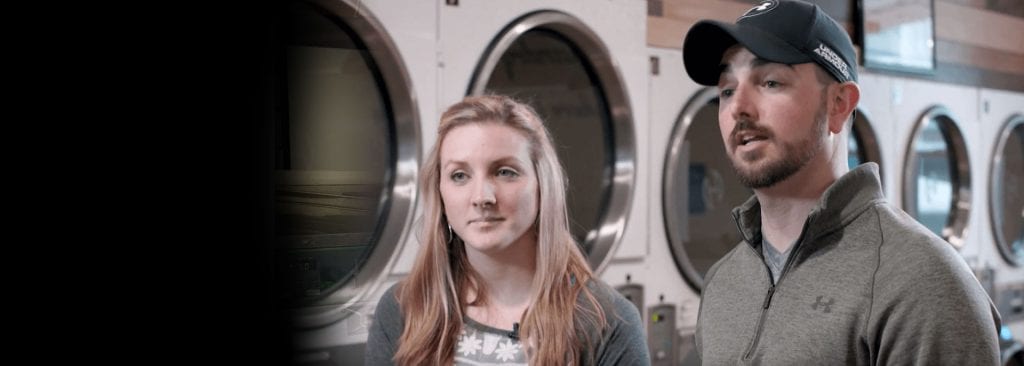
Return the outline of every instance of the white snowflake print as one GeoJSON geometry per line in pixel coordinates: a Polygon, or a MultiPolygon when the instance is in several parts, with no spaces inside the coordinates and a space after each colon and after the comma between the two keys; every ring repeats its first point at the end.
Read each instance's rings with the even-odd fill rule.
{"type": "Polygon", "coordinates": [[[497,359],[504,362],[510,360],[514,360],[516,355],[519,351],[520,345],[512,342],[512,340],[509,340],[505,343],[501,343],[496,353],[497,359]]]}
{"type": "Polygon", "coordinates": [[[476,331],[474,333],[468,336],[464,334],[462,338],[460,339],[458,347],[459,348],[458,352],[466,356],[473,355],[482,348],[481,344],[482,340],[476,338],[476,331]]]}
{"type": "Polygon", "coordinates": [[[493,353],[501,339],[502,338],[494,334],[488,333],[483,333],[483,355],[489,355],[493,353]]]}

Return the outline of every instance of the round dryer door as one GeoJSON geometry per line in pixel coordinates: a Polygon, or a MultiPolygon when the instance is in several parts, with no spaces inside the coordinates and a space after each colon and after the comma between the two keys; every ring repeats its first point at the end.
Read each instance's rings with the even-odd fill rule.
{"type": "Polygon", "coordinates": [[[970,171],[966,148],[963,136],[949,112],[943,107],[936,106],[929,109],[922,115],[908,148],[903,180],[903,209],[932,231],[952,244],[958,249],[964,245],[963,236],[967,223],[970,204],[970,171]]]}
{"type": "Polygon", "coordinates": [[[357,300],[375,280],[394,251],[407,225],[414,197],[397,189],[413,184],[417,162],[417,124],[414,104],[407,77],[387,36],[370,15],[341,1],[296,2],[289,7],[280,68],[274,136],[275,197],[274,226],[282,300],[298,309],[307,325],[319,325],[340,319],[338,308],[357,300]]]}
{"type": "Polygon", "coordinates": [[[989,194],[991,223],[996,243],[1004,257],[1009,263],[1019,266],[1024,264],[1024,115],[1015,115],[1008,120],[999,135],[992,162],[989,194]]]}
{"type": "Polygon", "coordinates": [[[732,166],[725,148],[718,122],[718,101],[716,88],[705,88],[689,101],[674,126],[665,162],[662,188],[664,223],[674,261],[688,283],[699,292],[703,287],[703,278],[709,268],[742,240],[731,213],[733,208],[742,204],[754,193],[740,182],[732,166]]]}
{"type": "Polygon", "coordinates": [[[474,75],[468,93],[472,95],[491,93],[510,95],[531,105],[539,114],[551,134],[569,182],[567,195],[570,228],[576,240],[583,245],[593,269],[598,273],[610,257],[622,235],[634,179],[634,143],[631,111],[621,78],[607,49],[594,32],[577,19],[565,13],[545,11],[526,15],[508,25],[489,46],[474,75]]]}
{"type": "MultiPolygon", "coordinates": [[[[867,162],[873,162],[878,164],[880,177],[882,167],[881,154],[877,138],[870,122],[870,118],[865,114],[863,110],[857,109],[848,142],[848,165],[852,169],[861,164],[867,162]]],[[[884,178],[880,181],[884,182],[884,178]]]]}

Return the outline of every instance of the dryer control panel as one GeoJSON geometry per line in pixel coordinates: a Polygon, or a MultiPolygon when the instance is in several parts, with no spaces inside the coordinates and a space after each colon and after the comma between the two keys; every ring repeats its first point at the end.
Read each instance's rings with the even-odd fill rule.
{"type": "Polygon", "coordinates": [[[1004,324],[1020,321],[1024,321],[1024,282],[1007,284],[997,291],[997,301],[996,305],[1004,324]]]}
{"type": "Polygon", "coordinates": [[[676,310],[674,304],[662,303],[648,309],[648,322],[647,326],[648,338],[648,345],[653,366],[662,365],[673,365],[678,364],[678,341],[675,329],[676,319],[676,310]]]}
{"type": "Polygon", "coordinates": [[[616,290],[628,300],[632,302],[642,317],[643,315],[644,304],[643,303],[644,289],[643,285],[637,284],[627,284],[616,287],[616,290]]]}

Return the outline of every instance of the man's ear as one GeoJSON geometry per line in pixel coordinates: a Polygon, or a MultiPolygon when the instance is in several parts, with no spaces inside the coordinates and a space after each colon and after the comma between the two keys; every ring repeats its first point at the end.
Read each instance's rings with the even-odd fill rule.
{"type": "Polygon", "coordinates": [[[832,88],[834,94],[831,96],[832,102],[828,117],[829,131],[836,134],[842,131],[844,125],[858,104],[860,96],[859,86],[853,82],[844,82],[832,88]]]}

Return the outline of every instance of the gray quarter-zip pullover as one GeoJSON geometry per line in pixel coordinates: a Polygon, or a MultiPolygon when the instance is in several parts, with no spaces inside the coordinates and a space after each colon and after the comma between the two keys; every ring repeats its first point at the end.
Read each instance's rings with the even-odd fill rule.
{"type": "Polygon", "coordinates": [[[887,202],[882,194],[875,163],[865,163],[841,177],[824,194],[809,215],[775,285],[761,254],[760,206],[755,196],[732,212],[745,239],[707,272],[697,326],[696,344],[703,365],[997,365],[999,361],[997,330],[1001,321],[995,307],[956,250],[905,213],[887,202]]]}

